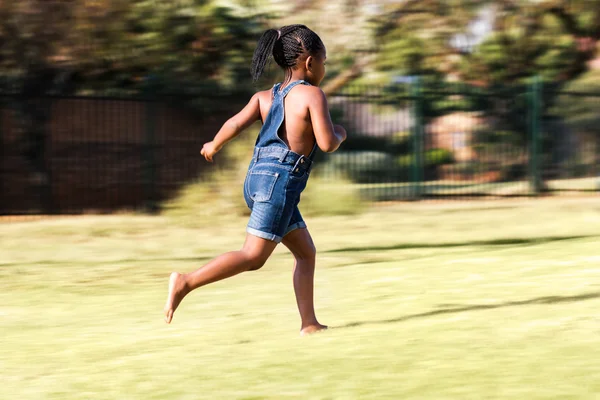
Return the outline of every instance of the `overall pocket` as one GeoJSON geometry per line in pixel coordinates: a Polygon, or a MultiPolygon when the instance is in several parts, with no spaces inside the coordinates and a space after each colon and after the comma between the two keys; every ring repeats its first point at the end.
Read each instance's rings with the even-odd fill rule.
{"type": "Polygon", "coordinates": [[[267,171],[251,171],[246,182],[247,193],[252,200],[256,202],[266,202],[270,200],[272,196],[274,187],[279,176],[279,173],[267,171]]]}

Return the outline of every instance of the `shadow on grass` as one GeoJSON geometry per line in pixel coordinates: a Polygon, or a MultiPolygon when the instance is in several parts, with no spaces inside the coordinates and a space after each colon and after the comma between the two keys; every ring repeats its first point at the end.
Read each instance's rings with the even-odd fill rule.
{"type": "Polygon", "coordinates": [[[559,241],[574,240],[578,239],[595,238],[600,237],[597,235],[580,235],[576,236],[557,236],[526,238],[512,238],[476,241],[441,243],[402,243],[384,246],[349,247],[329,250],[325,253],[352,252],[375,251],[427,248],[445,248],[456,247],[479,246],[496,246],[519,245],[536,245],[559,241]]]}
{"type": "Polygon", "coordinates": [[[214,257],[191,257],[153,258],[147,257],[149,258],[127,258],[111,260],[87,260],[83,259],[79,260],[78,259],[70,260],[45,260],[29,261],[6,263],[0,263],[0,267],[24,266],[47,265],[58,265],[56,266],[65,265],[99,265],[110,264],[108,265],[127,263],[142,263],[146,262],[150,263],[157,262],[204,262],[212,259],[214,257]]]}
{"type": "Polygon", "coordinates": [[[482,305],[478,304],[470,305],[456,305],[427,312],[399,317],[390,319],[352,322],[344,325],[331,327],[334,328],[348,328],[369,325],[393,323],[403,322],[416,319],[431,317],[439,315],[459,313],[473,311],[487,310],[519,306],[542,304],[553,304],[575,302],[595,299],[600,298],[600,292],[591,292],[578,295],[570,296],[549,296],[541,297],[520,301],[514,301],[496,304],[482,305]]]}

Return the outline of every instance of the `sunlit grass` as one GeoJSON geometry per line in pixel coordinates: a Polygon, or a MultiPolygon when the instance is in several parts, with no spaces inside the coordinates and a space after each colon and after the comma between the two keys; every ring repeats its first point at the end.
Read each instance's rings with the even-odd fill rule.
{"type": "Polygon", "coordinates": [[[594,200],[544,200],[438,204],[407,204],[370,208],[360,215],[306,218],[319,252],[315,299],[320,319],[333,327],[330,331],[307,338],[298,337],[299,324],[291,281],[292,258],[280,247],[261,271],[245,274],[198,290],[185,299],[170,327],[161,322],[168,274],[172,270],[189,271],[222,252],[238,248],[244,239],[245,217],[209,218],[191,214],[189,223],[180,216],[95,216],[1,224],[0,229],[0,334],[2,338],[0,398],[40,399],[123,398],[208,398],[331,398],[474,398],[594,398],[600,390],[600,367],[595,356],[599,347],[600,265],[600,205],[594,200]]]}

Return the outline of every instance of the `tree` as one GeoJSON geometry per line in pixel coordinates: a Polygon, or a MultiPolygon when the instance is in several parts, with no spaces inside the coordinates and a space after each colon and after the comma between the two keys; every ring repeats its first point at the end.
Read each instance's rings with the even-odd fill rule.
{"type": "Polygon", "coordinates": [[[49,117],[49,106],[47,101],[40,96],[50,91],[61,74],[59,70],[63,63],[62,52],[70,39],[69,25],[73,14],[70,2],[24,0],[20,2],[0,2],[0,54],[1,88],[14,94],[9,105],[14,111],[17,128],[20,133],[20,153],[29,164],[31,172],[31,179],[35,184],[40,199],[47,212],[52,212],[49,171],[45,163],[45,157],[47,138],[45,127],[49,117]]]}
{"type": "Polygon", "coordinates": [[[249,63],[256,40],[262,30],[262,24],[255,15],[244,17],[236,15],[232,9],[218,6],[217,2],[209,0],[198,1],[158,2],[151,0],[131,0],[126,2],[112,0],[106,8],[98,10],[84,9],[81,16],[85,32],[84,37],[92,38],[89,46],[83,47],[79,57],[81,61],[80,80],[86,89],[94,91],[103,90],[108,87],[115,91],[134,91],[147,90],[150,84],[155,94],[168,93],[188,94],[194,97],[238,89],[240,81],[248,76],[249,63]]]}
{"type": "Polygon", "coordinates": [[[596,55],[598,42],[600,38],[600,0],[563,0],[515,1],[511,0],[491,1],[459,0],[446,1],[436,0],[409,0],[385,9],[378,18],[375,31],[381,43],[382,55],[379,68],[384,70],[393,68],[408,74],[437,73],[450,75],[487,85],[522,83],[525,78],[541,73],[547,80],[564,82],[574,78],[586,70],[586,63],[596,55]],[[467,41],[462,48],[453,38],[467,34],[468,28],[481,17],[480,12],[486,9],[493,14],[491,33],[474,45],[467,41]]]}
{"type": "MultiPolygon", "coordinates": [[[[264,26],[258,13],[249,13],[247,17],[236,14],[233,9],[220,6],[213,0],[183,0],[175,2],[157,2],[153,0],[97,0],[92,2],[41,0],[27,0],[20,2],[0,2],[0,76],[16,85],[31,79],[41,69],[52,69],[58,74],[69,74],[72,91],[115,93],[140,93],[152,81],[153,89],[163,92],[189,92],[194,95],[204,95],[237,88],[242,76],[247,78],[253,47],[264,26]]],[[[58,84],[52,79],[46,85],[58,84]]]]}
{"type": "MultiPolygon", "coordinates": [[[[49,170],[45,164],[46,143],[48,139],[46,128],[50,109],[47,94],[68,94],[163,95],[176,93],[183,103],[207,114],[216,103],[220,94],[248,93],[251,87],[236,84],[249,74],[249,64],[256,39],[262,29],[261,22],[254,12],[247,17],[236,15],[232,9],[220,6],[213,0],[182,0],[175,2],[159,2],[147,0],[97,0],[84,2],[75,0],[21,0],[0,2],[0,90],[11,94],[9,107],[14,111],[20,136],[21,155],[28,161],[33,181],[38,182],[40,197],[52,198],[49,185],[49,170]],[[197,101],[211,96],[212,101],[197,101]]],[[[231,98],[221,98],[222,103],[231,98]]]]}
{"type": "Polygon", "coordinates": [[[598,106],[600,102],[600,70],[594,70],[581,75],[579,78],[568,83],[562,90],[563,94],[559,94],[551,108],[554,113],[560,116],[568,123],[571,128],[581,132],[597,135],[600,141],[600,115],[598,112],[598,106]]]}

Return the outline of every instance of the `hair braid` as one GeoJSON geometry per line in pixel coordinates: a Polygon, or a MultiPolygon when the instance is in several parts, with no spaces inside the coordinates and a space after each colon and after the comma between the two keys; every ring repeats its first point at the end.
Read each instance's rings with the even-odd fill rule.
{"type": "Polygon", "coordinates": [[[295,68],[299,57],[304,54],[314,55],[324,49],[324,45],[318,35],[304,25],[289,25],[283,27],[279,30],[269,29],[260,38],[253,56],[251,71],[254,81],[257,81],[264,71],[272,56],[277,64],[287,72],[291,69],[295,68]]]}
{"type": "Polygon", "coordinates": [[[265,68],[269,62],[272,54],[274,45],[278,38],[279,34],[277,30],[269,29],[263,33],[259,40],[253,56],[251,71],[254,81],[257,81],[264,71],[265,68]]]}

